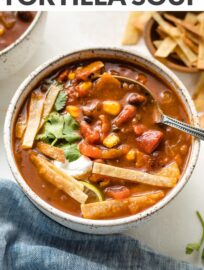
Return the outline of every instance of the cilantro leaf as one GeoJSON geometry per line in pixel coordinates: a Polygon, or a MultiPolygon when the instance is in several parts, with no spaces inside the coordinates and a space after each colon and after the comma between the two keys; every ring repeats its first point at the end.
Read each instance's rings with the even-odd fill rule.
{"type": "Polygon", "coordinates": [[[36,140],[41,140],[52,145],[54,145],[58,144],[59,147],[63,147],[65,146],[66,151],[67,159],[72,160],[76,157],[78,158],[80,154],[77,148],[76,149],[76,144],[72,145],[72,144],[81,139],[81,137],[78,132],[77,132],[79,128],[79,124],[74,120],[70,114],[68,114],[62,115],[57,112],[53,112],[51,113],[50,113],[46,120],[42,133],[37,135],[36,140]],[[67,152],[71,151],[71,153],[70,154],[67,152]]]}
{"type": "Polygon", "coordinates": [[[198,251],[200,247],[199,243],[189,243],[188,245],[187,243],[186,250],[186,254],[192,254],[194,250],[195,251],[198,251]]]}
{"type": "Polygon", "coordinates": [[[69,143],[73,143],[80,140],[81,138],[81,137],[78,133],[74,132],[71,132],[63,136],[63,140],[64,139],[69,143]]]}
{"type": "Polygon", "coordinates": [[[55,138],[52,134],[48,133],[45,131],[43,133],[39,134],[36,136],[36,140],[44,141],[44,142],[48,143],[48,144],[52,142],[55,138]]]}
{"type": "MultiPolygon", "coordinates": [[[[191,243],[187,244],[186,249],[186,254],[191,254],[195,251],[199,251],[204,242],[204,220],[202,216],[198,210],[196,213],[199,220],[201,224],[202,228],[202,236],[199,242],[193,243],[191,243]]],[[[202,252],[201,258],[204,260],[204,248],[202,252]]]]}
{"type": "Polygon", "coordinates": [[[69,114],[65,114],[67,115],[64,115],[64,133],[67,133],[71,130],[69,129],[73,130],[77,130],[79,129],[79,125],[75,119],[69,114]]]}
{"type": "Polygon", "coordinates": [[[80,156],[81,155],[77,147],[77,144],[66,144],[61,147],[64,150],[67,161],[68,159],[71,162],[77,160],[80,156]]]}
{"type": "Polygon", "coordinates": [[[54,105],[54,109],[57,111],[60,111],[65,107],[67,100],[68,97],[66,92],[64,91],[60,91],[58,95],[54,105]]]}
{"type": "Polygon", "coordinates": [[[56,112],[52,112],[48,117],[45,125],[45,129],[47,132],[48,133],[53,135],[54,137],[58,139],[62,138],[64,123],[64,121],[63,116],[56,112]]]}

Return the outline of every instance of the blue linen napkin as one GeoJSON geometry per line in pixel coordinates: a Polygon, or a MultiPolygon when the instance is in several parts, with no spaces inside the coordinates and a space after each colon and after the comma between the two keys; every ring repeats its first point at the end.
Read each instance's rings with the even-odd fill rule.
{"type": "Polygon", "coordinates": [[[0,269],[3,270],[92,270],[98,269],[103,270],[108,270],[112,269],[123,270],[133,269],[140,270],[192,270],[201,269],[188,264],[184,262],[178,262],[168,257],[163,256],[144,246],[138,241],[131,238],[120,235],[113,235],[101,236],[85,234],[73,231],[62,226],[56,223],[47,217],[42,213],[30,202],[17,185],[13,182],[5,180],[0,180],[0,269]]]}

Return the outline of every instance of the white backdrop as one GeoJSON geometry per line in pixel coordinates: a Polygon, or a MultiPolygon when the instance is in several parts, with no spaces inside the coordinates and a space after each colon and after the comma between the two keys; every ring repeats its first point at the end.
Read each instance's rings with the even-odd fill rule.
{"type": "MultiPolygon", "coordinates": [[[[0,100],[0,178],[4,178],[13,179],[6,160],[2,137],[4,118],[10,100],[18,86],[29,73],[40,64],[52,57],[62,53],[69,52],[69,50],[78,49],[85,47],[104,46],[120,46],[120,42],[127,17],[127,13],[123,12],[88,12],[64,13],[56,12],[52,12],[48,14],[48,19],[44,37],[42,37],[42,42],[40,47],[28,64],[19,72],[15,75],[12,75],[8,80],[0,81],[0,89],[1,93],[0,100]]],[[[200,264],[200,256],[195,255],[185,256],[185,247],[188,242],[193,242],[198,240],[201,234],[201,228],[195,214],[195,210],[200,210],[204,214],[204,145],[202,145],[199,161],[192,177],[190,181],[178,197],[159,213],[151,218],[148,222],[144,223],[128,232],[128,234],[140,240],[151,247],[160,252],[178,259],[200,264]]],[[[197,75],[191,75],[177,74],[184,82],[191,92],[197,80],[197,75]]],[[[131,48],[145,54],[149,54],[142,40],[139,45],[131,48]]]]}
{"type": "Polygon", "coordinates": [[[156,10],[165,11],[169,10],[182,11],[197,11],[202,8],[203,0],[131,0],[70,0],[11,0],[0,0],[0,10],[34,10],[57,11],[118,11],[129,11],[138,10],[145,11],[156,10]]]}

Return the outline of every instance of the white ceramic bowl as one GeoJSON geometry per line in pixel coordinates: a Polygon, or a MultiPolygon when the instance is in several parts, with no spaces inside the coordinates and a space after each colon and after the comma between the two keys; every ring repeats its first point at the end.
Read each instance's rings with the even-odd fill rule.
{"type": "Polygon", "coordinates": [[[5,79],[19,70],[25,65],[34,53],[38,47],[42,38],[44,30],[47,13],[45,12],[37,12],[37,13],[33,21],[23,34],[14,42],[10,45],[4,49],[0,51],[0,80],[5,79]]]}
{"type": "Polygon", "coordinates": [[[132,64],[138,65],[152,72],[162,79],[168,84],[172,86],[179,96],[182,101],[185,105],[191,122],[194,126],[198,126],[198,117],[194,105],[188,92],[180,80],[166,67],[154,59],[151,60],[139,55],[119,49],[98,48],[96,49],[89,49],[71,53],[59,57],[47,63],[42,65],[33,72],[20,86],[16,92],[11,102],[7,112],[4,131],[4,141],[6,149],[8,161],[13,174],[19,185],[23,191],[36,206],[49,217],[63,225],[77,231],[100,234],[107,234],[119,232],[126,230],[138,224],[155,213],[169,203],[182,189],[187,182],[191,175],[195,166],[198,156],[200,143],[199,140],[195,139],[193,141],[191,153],[185,170],[179,182],[164,199],[152,207],[138,214],[128,217],[111,220],[88,220],[65,213],[53,207],[44,201],[36,194],[32,190],[27,184],[21,175],[17,167],[14,157],[12,147],[12,136],[15,120],[22,105],[28,94],[39,81],[50,73],[66,64],[69,64],[74,62],[92,58],[98,59],[101,58],[122,60],[132,64]]]}

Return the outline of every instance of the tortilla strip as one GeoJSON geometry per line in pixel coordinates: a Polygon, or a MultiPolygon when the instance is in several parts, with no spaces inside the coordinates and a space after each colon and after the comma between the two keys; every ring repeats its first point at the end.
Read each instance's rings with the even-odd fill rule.
{"type": "Polygon", "coordinates": [[[48,93],[44,102],[44,105],[42,119],[40,124],[40,128],[44,125],[45,121],[45,119],[50,113],[51,112],[57,97],[59,93],[62,89],[62,86],[55,83],[51,85],[48,91],[48,93]]]}
{"type": "Polygon", "coordinates": [[[16,138],[21,139],[23,138],[24,133],[26,129],[27,123],[27,111],[26,111],[22,113],[18,119],[16,124],[15,133],[16,138]]]}
{"type": "Polygon", "coordinates": [[[198,22],[201,22],[203,20],[204,16],[204,12],[202,12],[197,16],[198,22]]]}
{"type": "Polygon", "coordinates": [[[149,185],[163,187],[168,187],[166,188],[174,187],[177,181],[176,177],[171,177],[157,176],[140,171],[121,168],[104,164],[94,162],[93,168],[92,172],[97,174],[123,179],[128,181],[133,182],[143,183],[149,185]]]}
{"type": "Polygon", "coordinates": [[[160,25],[156,28],[156,31],[159,35],[162,40],[166,38],[167,37],[169,36],[167,34],[160,25]]]}
{"type": "Polygon", "coordinates": [[[164,58],[168,57],[173,51],[177,45],[175,41],[172,38],[168,37],[164,39],[157,50],[155,54],[155,56],[159,57],[164,58]]]}
{"type": "Polygon", "coordinates": [[[187,24],[195,25],[196,24],[198,20],[197,15],[193,14],[195,13],[188,12],[185,17],[184,22],[189,23],[187,24]]]}
{"type": "Polygon", "coordinates": [[[187,30],[200,37],[204,37],[204,35],[198,31],[197,27],[188,23],[187,24],[184,20],[183,22],[182,20],[175,17],[169,14],[164,14],[164,17],[170,21],[174,23],[182,26],[187,30]]]}
{"type": "Polygon", "coordinates": [[[52,163],[48,161],[44,158],[43,160],[44,160],[43,162],[47,164],[45,165],[47,165],[57,173],[64,177],[65,179],[66,177],[66,180],[71,182],[75,185],[81,190],[83,191],[84,189],[84,185],[77,180],[73,177],[69,175],[61,169],[56,166],[52,163]]]}
{"type": "Polygon", "coordinates": [[[198,54],[198,46],[190,39],[185,35],[184,34],[183,39],[185,43],[194,53],[198,54]]]}
{"type": "Polygon", "coordinates": [[[29,108],[28,118],[27,125],[24,136],[22,146],[24,149],[32,148],[35,138],[36,135],[38,131],[40,123],[43,110],[44,97],[41,93],[37,92],[33,92],[31,95],[30,103],[29,108]]]}
{"type": "Polygon", "coordinates": [[[142,12],[131,12],[129,15],[128,20],[123,37],[122,41],[122,45],[134,45],[138,43],[141,36],[141,31],[139,30],[135,26],[139,17],[142,15],[142,12]]]}
{"type": "Polygon", "coordinates": [[[116,217],[120,215],[129,214],[135,214],[153,205],[157,202],[165,196],[163,195],[165,195],[163,191],[159,191],[159,192],[147,194],[140,196],[131,197],[126,199],[120,200],[111,200],[100,202],[86,204],[82,204],[81,206],[81,210],[84,218],[91,219],[96,219],[109,218],[116,217]]]}
{"type": "Polygon", "coordinates": [[[85,203],[88,197],[76,184],[75,181],[77,180],[73,181],[69,179],[73,179],[67,175],[65,179],[63,173],[59,173],[52,169],[54,165],[47,161],[43,158],[37,155],[31,153],[30,158],[33,163],[37,168],[39,174],[46,180],[55,186],[59,189],[63,191],[71,197],[80,203],[85,203]]]}
{"type": "Polygon", "coordinates": [[[204,72],[202,72],[199,79],[198,84],[197,84],[195,92],[193,96],[194,101],[196,108],[198,112],[203,112],[204,110],[204,72]]]}
{"type": "MultiPolygon", "coordinates": [[[[200,69],[204,69],[204,39],[200,39],[199,44],[198,60],[197,67],[200,69]]],[[[200,20],[200,33],[204,33],[204,17],[202,16],[200,20]]]]}
{"type": "Polygon", "coordinates": [[[52,146],[43,142],[38,142],[37,145],[38,150],[46,156],[58,161],[64,163],[66,160],[64,152],[64,150],[58,147],[52,146]]]}
{"type": "Polygon", "coordinates": [[[199,38],[195,35],[187,31],[186,30],[185,34],[188,39],[192,40],[192,42],[194,42],[197,46],[199,43],[199,38]]]}
{"type": "Polygon", "coordinates": [[[154,46],[158,49],[162,42],[162,40],[157,40],[153,41],[154,46]]]}
{"type": "MultiPolygon", "coordinates": [[[[177,54],[172,54],[172,57],[176,58],[177,60],[179,59],[184,62],[185,65],[189,67],[191,67],[191,64],[185,55],[179,47],[177,46],[174,50],[174,52],[177,54]]],[[[156,40],[152,43],[154,44],[156,48],[158,48],[162,41],[158,40],[156,40]]]]}
{"type": "Polygon", "coordinates": [[[159,176],[172,177],[176,179],[178,181],[180,177],[180,171],[178,166],[176,162],[172,162],[172,163],[168,165],[163,168],[158,172],[155,174],[159,176]]]}
{"type": "Polygon", "coordinates": [[[183,52],[190,62],[192,64],[196,61],[197,61],[198,58],[196,54],[187,46],[182,38],[175,38],[175,40],[180,48],[183,52]]]}
{"type": "Polygon", "coordinates": [[[154,20],[158,23],[167,34],[168,35],[169,35],[173,37],[179,37],[181,33],[180,33],[179,29],[173,26],[164,20],[161,15],[157,12],[154,12],[152,16],[153,16],[154,20]]]}
{"type": "Polygon", "coordinates": [[[143,32],[146,24],[150,19],[152,15],[152,12],[143,12],[139,15],[141,16],[138,16],[136,23],[135,21],[134,24],[135,28],[139,30],[141,32],[143,32]]]}
{"type": "Polygon", "coordinates": [[[180,47],[177,46],[175,49],[175,53],[178,55],[179,59],[183,61],[183,62],[187,67],[191,67],[192,66],[190,62],[186,56],[180,48],[180,47]]]}

